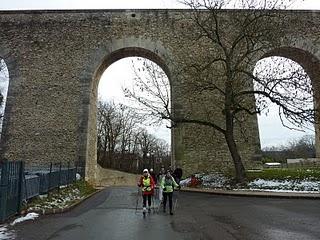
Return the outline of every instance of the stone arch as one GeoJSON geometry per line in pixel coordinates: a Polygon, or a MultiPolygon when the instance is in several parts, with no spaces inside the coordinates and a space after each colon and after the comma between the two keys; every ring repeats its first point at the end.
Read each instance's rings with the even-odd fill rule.
{"type": "Polygon", "coordinates": [[[14,55],[12,51],[5,47],[3,43],[0,43],[0,59],[3,59],[6,65],[8,73],[9,82],[7,94],[6,99],[6,103],[2,127],[0,146],[0,153],[3,158],[5,156],[3,156],[6,150],[6,142],[8,141],[9,135],[8,137],[8,132],[11,114],[13,105],[14,105],[15,97],[18,87],[20,83],[21,79],[19,76],[19,73],[16,60],[14,55]]]}
{"type": "Polygon", "coordinates": [[[96,134],[96,114],[97,108],[96,104],[98,87],[100,79],[104,71],[113,63],[125,57],[144,57],[156,63],[163,69],[170,80],[172,71],[169,66],[169,62],[170,56],[167,50],[163,47],[161,43],[148,40],[129,38],[130,39],[119,40],[110,42],[110,45],[106,48],[102,48],[97,51],[94,59],[94,63],[92,64],[90,69],[86,69],[85,75],[89,78],[82,79],[84,88],[85,86],[81,112],[81,120],[79,124],[80,129],[79,144],[79,161],[84,161],[86,166],[86,179],[92,182],[97,181],[96,170],[97,166],[96,155],[96,134]]]}
{"type": "MultiPolygon", "coordinates": [[[[272,49],[271,49],[261,56],[260,60],[264,58],[270,57],[274,56],[287,58],[301,65],[310,78],[312,83],[312,86],[314,90],[314,102],[316,107],[320,105],[320,62],[319,53],[316,49],[310,42],[300,41],[296,41],[294,46],[284,46],[272,49]]],[[[316,142],[316,156],[319,157],[320,155],[320,127],[317,123],[315,126],[316,142]]],[[[320,116],[316,116],[319,122],[320,116]]]]}

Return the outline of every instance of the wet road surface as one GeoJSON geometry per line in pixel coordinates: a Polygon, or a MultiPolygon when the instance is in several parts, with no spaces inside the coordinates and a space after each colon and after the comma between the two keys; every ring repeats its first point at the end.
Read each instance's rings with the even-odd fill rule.
{"type": "Polygon", "coordinates": [[[136,201],[137,189],[128,187],[114,187],[102,191],[69,212],[62,214],[43,216],[33,222],[27,222],[14,226],[18,239],[31,240],[97,240],[150,239],[155,240],[159,239],[174,240],[187,239],[194,240],[202,239],[237,240],[243,239],[250,240],[278,239],[285,240],[295,240],[299,239],[308,240],[320,239],[320,200],[286,199],[274,199],[220,196],[197,193],[179,193],[175,215],[171,216],[162,212],[149,214],[143,219],[141,208],[136,212],[136,201]]]}

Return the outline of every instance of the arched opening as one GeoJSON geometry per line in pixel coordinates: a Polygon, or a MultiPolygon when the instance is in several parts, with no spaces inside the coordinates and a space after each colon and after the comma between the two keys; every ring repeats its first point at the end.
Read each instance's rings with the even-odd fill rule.
{"type": "MultiPolygon", "coordinates": [[[[258,118],[263,160],[267,162],[270,161],[287,164],[287,159],[308,158],[308,159],[315,158],[318,146],[318,124],[309,124],[302,127],[298,125],[294,125],[287,121],[281,109],[274,103],[268,101],[264,104],[269,105],[258,118]]],[[[264,55],[262,59],[256,64],[254,72],[256,75],[260,70],[260,74],[274,74],[278,76],[279,81],[295,81],[295,83],[304,83],[303,85],[281,90],[279,91],[293,91],[296,93],[290,95],[291,99],[294,95],[298,99],[304,99],[305,101],[300,103],[294,102],[301,105],[301,109],[317,107],[319,104],[319,62],[316,57],[309,53],[300,49],[294,48],[279,48],[271,51],[264,55]],[[299,81],[302,75],[306,81],[299,81]],[[262,66],[268,66],[264,70],[262,66]]],[[[317,121],[317,116],[312,115],[316,123],[317,121]]],[[[288,97],[287,102],[291,101],[288,97]]],[[[282,88],[286,86],[285,83],[282,88]]]]}
{"type": "MultiPolygon", "coordinates": [[[[170,77],[169,69],[165,63],[156,50],[148,50],[144,48],[132,47],[127,47],[116,50],[107,55],[102,61],[96,70],[93,77],[92,82],[90,95],[89,97],[88,122],[87,133],[84,128],[84,136],[83,136],[86,140],[85,145],[86,151],[85,155],[86,163],[86,178],[91,181],[99,181],[99,177],[97,174],[97,148],[98,140],[97,127],[98,105],[98,89],[100,81],[104,73],[111,65],[119,60],[124,59],[130,57],[138,57],[147,59],[158,65],[161,70],[162,68],[169,81],[170,77]]],[[[153,167],[153,159],[150,161],[152,157],[156,163],[155,156],[151,155],[155,153],[149,152],[146,153],[149,160],[140,165],[135,169],[139,169],[142,167],[147,167],[151,164],[153,167]]],[[[114,79],[106,79],[107,87],[113,81],[117,81],[114,79]]],[[[120,71],[126,71],[124,68],[120,71]]],[[[116,167],[120,168],[120,165],[116,166],[116,167]]],[[[128,66],[129,71],[131,66],[128,66]]]]}
{"type": "Polygon", "coordinates": [[[138,99],[144,98],[149,102],[157,103],[159,109],[163,107],[164,102],[170,102],[170,90],[169,81],[163,70],[155,63],[145,58],[131,57],[127,57],[119,60],[110,65],[101,76],[98,89],[97,136],[97,162],[101,167],[114,169],[131,173],[141,173],[144,168],[153,169],[157,173],[163,165],[167,168],[171,165],[170,148],[171,140],[170,131],[166,126],[171,123],[161,122],[159,117],[150,113],[150,108],[145,103],[138,99]]]}
{"type": "Polygon", "coordinates": [[[2,128],[5,110],[7,94],[8,90],[9,80],[9,72],[6,64],[3,58],[2,59],[0,55],[0,137],[1,139],[2,128]]]}

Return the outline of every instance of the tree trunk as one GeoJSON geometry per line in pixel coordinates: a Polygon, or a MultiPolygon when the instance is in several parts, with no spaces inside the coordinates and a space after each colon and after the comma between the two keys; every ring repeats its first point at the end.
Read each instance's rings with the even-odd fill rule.
{"type": "Polygon", "coordinates": [[[228,145],[229,150],[231,154],[234,165],[235,166],[236,180],[237,183],[244,183],[246,180],[246,175],[244,166],[242,162],[241,157],[238,151],[236,143],[232,132],[227,131],[225,135],[225,138],[228,145]]]}
{"type": "Polygon", "coordinates": [[[225,138],[230,152],[232,157],[233,162],[235,167],[236,179],[235,179],[237,183],[245,183],[246,179],[246,175],[244,166],[235,141],[234,136],[234,131],[233,116],[231,112],[227,111],[226,112],[226,125],[225,138]]]}

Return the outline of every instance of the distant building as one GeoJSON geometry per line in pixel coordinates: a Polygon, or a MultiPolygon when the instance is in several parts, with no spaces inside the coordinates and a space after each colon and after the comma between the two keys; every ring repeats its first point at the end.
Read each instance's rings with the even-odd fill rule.
{"type": "Polygon", "coordinates": [[[281,163],[277,162],[273,162],[269,163],[265,163],[264,166],[266,168],[281,168],[282,167],[281,163]]]}

